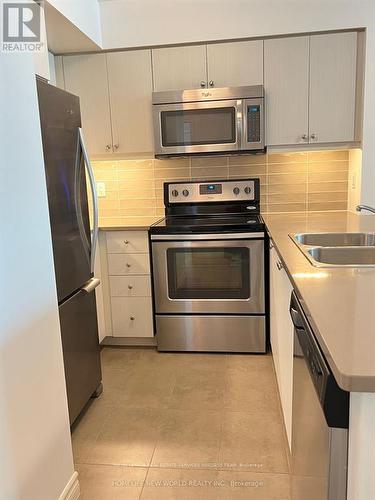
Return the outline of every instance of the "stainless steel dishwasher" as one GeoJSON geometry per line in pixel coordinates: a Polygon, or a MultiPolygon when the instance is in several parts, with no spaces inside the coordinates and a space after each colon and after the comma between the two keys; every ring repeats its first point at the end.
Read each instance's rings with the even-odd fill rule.
{"type": "Polygon", "coordinates": [[[295,328],[294,335],[293,384],[292,445],[292,500],[346,500],[347,495],[348,422],[349,418],[349,393],[343,390],[338,386],[332,373],[316,340],[307,318],[297,297],[293,291],[291,299],[290,312],[295,328]]]}

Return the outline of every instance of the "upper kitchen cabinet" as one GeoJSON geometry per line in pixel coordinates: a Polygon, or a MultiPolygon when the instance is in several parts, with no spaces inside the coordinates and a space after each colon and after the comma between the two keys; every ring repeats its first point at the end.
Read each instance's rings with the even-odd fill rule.
{"type": "Polygon", "coordinates": [[[271,145],[298,144],[308,142],[308,99],[309,77],[309,39],[306,35],[302,37],[283,38],[264,40],[264,62],[266,109],[266,144],[271,145]]]}
{"type": "Polygon", "coordinates": [[[137,153],[147,153],[153,151],[152,106],[151,100],[152,90],[152,79],[151,56],[150,50],[134,50],[136,51],[115,52],[107,54],[108,75],[113,135],[113,152],[127,155],[137,153]]]}
{"type": "Polygon", "coordinates": [[[152,49],[154,86],[154,91],[162,91],[201,88],[207,86],[206,55],[206,45],[193,45],[195,46],[171,47],[152,49]]]}
{"type": "Polygon", "coordinates": [[[223,43],[178,47],[161,48],[152,50],[153,61],[154,91],[175,90],[211,87],[219,87],[253,85],[263,84],[263,40],[223,43]]]}
{"type": "Polygon", "coordinates": [[[62,89],[65,89],[64,73],[63,66],[63,57],[61,56],[54,56],[55,80],[51,82],[53,84],[62,89]]]}
{"type": "Polygon", "coordinates": [[[110,113],[107,72],[106,54],[93,54],[95,55],[64,56],[63,61],[65,85],[66,90],[80,97],[80,103],[83,127],[85,138],[90,155],[95,156],[102,155],[112,151],[112,137],[110,113]]]}
{"type": "Polygon", "coordinates": [[[356,78],[357,32],[352,32],[332,34],[316,35],[310,37],[310,85],[309,108],[309,126],[310,142],[322,143],[327,142],[342,142],[354,140],[356,78]]]}
{"type": "Polygon", "coordinates": [[[252,41],[248,41],[224,43],[207,44],[208,87],[214,87],[245,86],[250,85],[263,85],[263,40],[256,40],[252,41]]]}
{"type": "Polygon", "coordinates": [[[280,38],[265,41],[265,82],[266,104],[266,145],[290,145],[304,143],[321,143],[350,142],[356,140],[355,129],[357,63],[357,32],[348,32],[300,37],[280,38]]]}

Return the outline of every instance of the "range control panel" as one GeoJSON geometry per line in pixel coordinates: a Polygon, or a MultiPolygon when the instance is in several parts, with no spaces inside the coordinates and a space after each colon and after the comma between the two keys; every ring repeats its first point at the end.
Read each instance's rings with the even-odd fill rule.
{"type": "Polygon", "coordinates": [[[256,200],[255,184],[254,180],[235,180],[206,182],[174,183],[168,185],[168,203],[188,203],[211,202],[253,201],[256,200]]]}

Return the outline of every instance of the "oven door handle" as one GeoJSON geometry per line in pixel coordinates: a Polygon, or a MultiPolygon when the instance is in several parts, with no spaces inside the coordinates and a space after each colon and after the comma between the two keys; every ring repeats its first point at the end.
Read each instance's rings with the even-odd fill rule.
{"type": "Polygon", "coordinates": [[[229,233],[191,234],[151,234],[151,241],[193,241],[222,240],[229,240],[260,239],[264,239],[264,232],[253,232],[249,233],[229,233]]]}

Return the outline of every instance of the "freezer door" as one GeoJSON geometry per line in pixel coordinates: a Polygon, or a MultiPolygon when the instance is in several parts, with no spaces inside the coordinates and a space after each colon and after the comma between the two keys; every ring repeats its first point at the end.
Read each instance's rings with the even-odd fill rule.
{"type": "Polygon", "coordinates": [[[44,82],[37,80],[37,85],[47,187],[57,289],[59,303],[80,288],[82,284],[88,281],[91,275],[90,264],[91,249],[90,236],[90,229],[85,171],[83,163],[78,130],[81,125],[79,98],[44,82]]]}
{"type": "Polygon", "coordinates": [[[70,422],[72,424],[92,395],[101,383],[100,349],[99,345],[95,295],[94,291],[89,292],[81,290],[59,306],[64,363],[70,422]]]}

